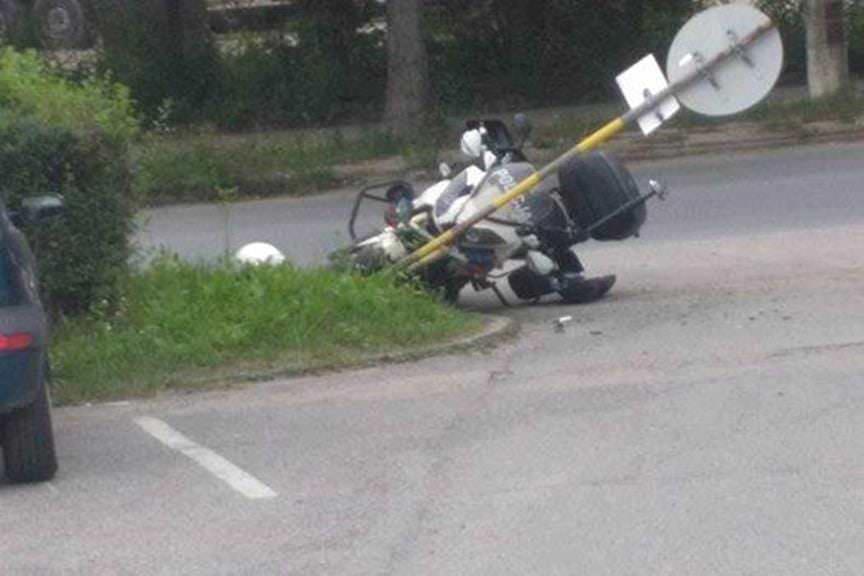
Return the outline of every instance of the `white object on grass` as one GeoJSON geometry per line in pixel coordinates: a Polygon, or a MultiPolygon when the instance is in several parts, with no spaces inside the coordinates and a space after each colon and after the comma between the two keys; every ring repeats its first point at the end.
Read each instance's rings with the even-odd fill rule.
{"type": "Polygon", "coordinates": [[[255,265],[278,265],[285,262],[285,256],[276,248],[270,244],[262,242],[255,242],[242,246],[235,254],[234,259],[242,264],[255,265]]]}

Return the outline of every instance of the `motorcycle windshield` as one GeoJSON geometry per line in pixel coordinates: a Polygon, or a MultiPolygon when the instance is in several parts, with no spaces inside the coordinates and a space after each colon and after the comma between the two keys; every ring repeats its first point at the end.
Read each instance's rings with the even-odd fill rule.
{"type": "Polygon", "coordinates": [[[473,187],[469,182],[469,175],[467,169],[455,177],[447,186],[438,198],[435,204],[434,210],[436,219],[444,217],[452,208],[459,198],[469,195],[473,187]]]}
{"type": "MultiPolygon", "coordinates": [[[[523,180],[536,172],[530,163],[512,163],[492,170],[479,189],[475,191],[462,216],[467,218],[490,205],[523,180]]],[[[497,221],[502,221],[515,225],[536,224],[548,216],[555,208],[555,203],[550,193],[554,185],[547,180],[541,183],[529,193],[513,201],[497,210],[491,218],[497,221]]]]}

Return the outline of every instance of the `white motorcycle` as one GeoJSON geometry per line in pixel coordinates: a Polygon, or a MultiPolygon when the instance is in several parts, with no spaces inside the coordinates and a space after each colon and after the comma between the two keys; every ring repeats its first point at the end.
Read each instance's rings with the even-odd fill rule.
{"type": "MultiPolygon", "coordinates": [[[[607,153],[597,152],[578,156],[563,166],[556,176],[543,181],[535,190],[473,226],[439,259],[418,273],[428,288],[441,292],[448,301],[455,302],[463,288],[470,283],[477,291],[492,289],[505,305],[509,303],[495,282],[506,278],[513,293],[521,300],[534,301],[554,292],[570,303],[587,303],[603,297],[615,284],[615,275],[587,279],[572,246],[591,239],[602,241],[622,240],[637,236],[647,217],[646,201],[653,196],[663,197],[664,190],[652,180],[650,192],[641,195],[634,178],[621,163],[607,153]]],[[[417,195],[408,182],[396,181],[373,185],[359,192],[348,225],[354,245],[341,255],[353,267],[370,272],[392,265],[434,237],[477,213],[535,171],[521,150],[532,129],[526,117],[520,114],[513,120],[519,140],[516,144],[505,124],[498,120],[468,121],[460,146],[472,162],[457,172],[445,165],[440,166],[443,179],[417,195]],[[367,237],[358,239],[356,224],[362,203],[368,200],[386,203],[385,228],[367,237]]]]}

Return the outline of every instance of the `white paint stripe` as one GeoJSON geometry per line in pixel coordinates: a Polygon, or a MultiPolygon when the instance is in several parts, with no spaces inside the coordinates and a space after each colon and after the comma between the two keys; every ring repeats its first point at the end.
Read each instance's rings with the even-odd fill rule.
{"type": "Polygon", "coordinates": [[[221,456],[187,438],[162,421],[151,417],[144,417],[136,420],[137,424],[145,431],[168,447],[183,454],[191,459],[235,490],[250,499],[268,499],[276,497],[277,493],[221,456]]]}

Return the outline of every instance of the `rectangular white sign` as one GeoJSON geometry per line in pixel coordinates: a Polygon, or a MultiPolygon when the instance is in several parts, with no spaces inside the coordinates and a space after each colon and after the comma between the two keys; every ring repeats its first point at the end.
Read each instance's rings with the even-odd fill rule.
{"type": "MultiPolygon", "coordinates": [[[[651,97],[658,94],[668,87],[668,82],[655,57],[650,54],[629,69],[618,76],[616,80],[622,93],[631,109],[635,109],[651,97]]],[[[638,121],[641,129],[645,135],[651,134],[665,122],[673,117],[680,109],[680,104],[674,96],[670,96],[659,105],[655,110],[640,117],[638,121]]]]}

